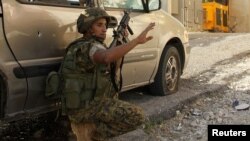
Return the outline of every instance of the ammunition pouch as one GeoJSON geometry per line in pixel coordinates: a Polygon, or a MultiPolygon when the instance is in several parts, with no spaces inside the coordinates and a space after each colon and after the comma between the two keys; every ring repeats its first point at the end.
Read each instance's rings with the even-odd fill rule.
{"type": "Polygon", "coordinates": [[[57,99],[61,98],[61,96],[59,92],[59,86],[62,80],[60,78],[58,72],[53,71],[49,73],[46,79],[45,95],[47,97],[50,99],[57,99]]]}
{"type": "Polygon", "coordinates": [[[71,109],[75,109],[86,106],[89,102],[90,101],[94,98],[96,85],[96,81],[95,74],[93,73],[87,73],[83,74],[65,74],[63,75],[64,79],[64,88],[62,92],[63,96],[64,94],[65,100],[66,108],[71,109]]]}

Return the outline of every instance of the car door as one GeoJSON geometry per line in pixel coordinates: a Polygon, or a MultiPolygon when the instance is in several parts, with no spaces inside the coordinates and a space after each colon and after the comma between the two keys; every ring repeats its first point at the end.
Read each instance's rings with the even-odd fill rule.
{"type": "MultiPolygon", "coordinates": [[[[124,89],[135,87],[144,83],[148,83],[149,80],[152,75],[153,72],[156,65],[157,57],[157,46],[158,44],[157,31],[158,30],[153,30],[148,33],[148,36],[154,36],[153,40],[149,41],[148,43],[141,45],[139,45],[128,53],[125,57],[124,62],[124,66],[122,71],[124,83],[123,84],[124,89]]],[[[147,27],[149,23],[153,21],[156,22],[156,29],[158,24],[156,19],[154,13],[148,13],[144,12],[144,10],[143,5],[141,0],[129,1],[131,0],[104,0],[104,6],[109,13],[110,14],[116,16],[119,22],[120,21],[122,17],[124,8],[126,10],[127,10],[131,11],[130,15],[131,19],[129,23],[129,24],[132,29],[134,33],[134,35],[130,35],[129,38],[131,39],[135,38],[147,27]]],[[[109,33],[112,35],[112,32],[109,33]]]]}
{"type": "Polygon", "coordinates": [[[65,48],[70,42],[79,37],[79,34],[76,32],[75,21],[82,9],[70,6],[66,0],[62,1],[52,0],[39,0],[35,1],[31,0],[2,0],[5,32],[7,40],[15,58],[19,62],[19,66],[15,61],[6,63],[6,68],[10,68],[9,73],[9,94],[7,104],[8,109],[7,113],[14,113],[22,110],[39,109],[43,108],[55,102],[45,99],[44,93],[45,83],[45,78],[49,71],[58,69],[60,62],[65,51],[65,48]]]}
{"type": "Polygon", "coordinates": [[[154,21],[156,24],[155,29],[149,32],[147,36],[153,36],[154,38],[150,41],[144,44],[140,45],[139,45],[127,56],[128,58],[128,62],[134,62],[135,66],[135,83],[137,84],[144,83],[148,83],[148,82],[151,77],[155,67],[156,67],[157,58],[158,54],[158,36],[157,31],[158,25],[157,20],[155,17],[154,13],[142,13],[136,12],[132,14],[132,19],[133,21],[131,25],[135,30],[135,35],[130,38],[135,38],[147,27],[150,22],[154,21]]]}

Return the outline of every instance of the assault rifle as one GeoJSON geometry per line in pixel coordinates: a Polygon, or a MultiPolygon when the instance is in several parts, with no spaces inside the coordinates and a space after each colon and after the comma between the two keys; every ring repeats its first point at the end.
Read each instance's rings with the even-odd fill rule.
{"type": "Polygon", "coordinates": [[[119,41],[125,43],[129,42],[128,41],[127,37],[124,36],[124,33],[127,28],[129,32],[132,36],[134,34],[132,30],[129,25],[130,17],[130,16],[128,11],[124,11],[124,15],[121,20],[116,31],[115,29],[113,32],[113,36],[114,38],[111,44],[110,43],[110,48],[113,47],[117,46],[117,42],[119,41]]]}
{"type": "MultiPolygon", "coordinates": [[[[109,48],[116,47],[118,45],[120,45],[128,42],[128,38],[124,35],[127,29],[132,36],[134,34],[132,30],[129,25],[130,17],[130,12],[129,12],[125,10],[124,13],[124,15],[121,20],[117,28],[117,30],[114,29],[113,34],[113,40],[109,47],[109,48]]],[[[118,92],[121,90],[122,86],[122,72],[121,74],[123,63],[124,57],[122,57],[122,59],[118,61],[114,62],[112,62],[110,66],[111,68],[111,80],[113,84],[115,90],[118,92]],[[119,79],[117,79],[117,70],[118,70],[117,66],[119,66],[119,79]]]]}

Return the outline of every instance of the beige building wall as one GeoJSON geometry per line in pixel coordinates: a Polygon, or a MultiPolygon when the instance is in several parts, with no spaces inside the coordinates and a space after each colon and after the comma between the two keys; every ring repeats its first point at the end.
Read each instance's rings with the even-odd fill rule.
{"type": "Polygon", "coordinates": [[[162,0],[162,9],[170,13],[181,22],[185,25],[184,26],[189,30],[187,31],[201,31],[202,29],[202,10],[201,1],[203,0],[162,0]]]}
{"type": "MultiPolygon", "coordinates": [[[[182,2],[183,8],[183,18],[183,22],[185,26],[188,30],[189,31],[202,31],[203,16],[202,5],[202,1],[200,0],[179,0],[179,2],[182,2]]],[[[182,17],[182,16],[178,16],[181,17],[182,17]]]]}
{"type": "MultiPolygon", "coordinates": [[[[190,31],[202,31],[203,16],[202,5],[202,0],[162,0],[162,8],[169,13],[170,13],[176,18],[183,23],[186,28],[190,31]]],[[[250,0],[229,0],[229,23],[228,21],[229,27],[231,32],[250,32],[250,0]]]]}
{"type": "Polygon", "coordinates": [[[248,0],[229,0],[229,26],[232,32],[250,32],[250,1],[248,0]]]}

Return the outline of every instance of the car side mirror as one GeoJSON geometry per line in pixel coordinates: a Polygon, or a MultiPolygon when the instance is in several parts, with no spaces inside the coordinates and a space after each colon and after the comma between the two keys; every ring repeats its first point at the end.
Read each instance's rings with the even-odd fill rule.
{"type": "Polygon", "coordinates": [[[161,5],[161,1],[159,0],[147,0],[146,3],[146,4],[148,11],[152,11],[160,9],[161,5]]]}

